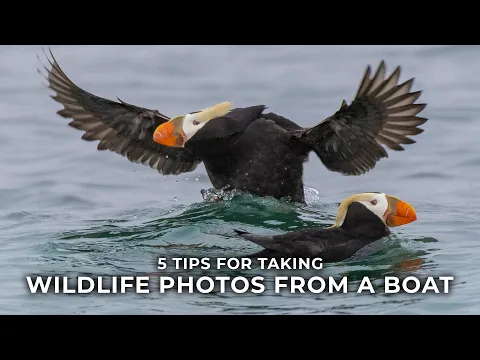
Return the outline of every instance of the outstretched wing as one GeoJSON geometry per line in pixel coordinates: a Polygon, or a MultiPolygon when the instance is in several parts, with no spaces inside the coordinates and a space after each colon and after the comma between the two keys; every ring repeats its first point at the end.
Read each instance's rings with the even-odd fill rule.
{"type": "Polygon", "coordinates": [[[382,145],[392,150],[399,151],[405,150],[401,144],[412,144],[416,142],[407,135],[417,135],[423,132],[418,126],[425,123],[428,119],[415,116],[425,108],[427,104],[414,104],[420,96],[422,91],[410,92],[414,77],[398,85],[401,70],[399,66],[387,79],[385,65],[383,60],[371,79],[371,68],[368,66],[355,98],[350,105],[343,101],[339,110],[333,115],[314,127],[296,132],[294,136],[310,146],[329,170],[342,173],[346,175],[360,175],[374,168],[377,162],[382,158],[389,157],[382,145]]]}
{"type": "Polygon", "coordinates": [[[63,109],[57,112],[61,117],[73,119],[68,125],[74,128],[84,131],[82,139],[88,141],[100,140],[96,149],[113,151],[125,157],[132,162],[147,165],[164,175],[176,175],[194,170],[201,161],[182,148],[171,148],[153,142],[153,133],[157,126],[170,119],[156,110],[151,110],[126,103],[120,100],[116,102],[96,96],[82,89],[73,83],[61,69],[50,50],[52,61],[47,56],[50,66],[49,70],[46,66],[48,84],[50,88],[57,93],[52,98],[63,105],[63,109]]]}

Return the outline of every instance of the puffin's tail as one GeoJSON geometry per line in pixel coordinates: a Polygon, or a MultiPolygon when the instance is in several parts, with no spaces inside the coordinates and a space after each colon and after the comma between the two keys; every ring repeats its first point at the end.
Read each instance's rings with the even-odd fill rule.
{"type": "Polygon", "coordinates": [[[270,235],[259,235],[251,233],[246,231],[235,229],[234,230],[235,232],[244,239],[266,248],[268,248],[274,241],[274,236],[270,235]]]}
{"type": "Polygon", "coordinates": [[[329,170],[342,173],[346,175],[360,175],[374,168],[377,162],[382,158],[389,157],[382,145],[392,150],[399,151],[405,150],[402,144],[414,144],[415,141],[406,136],[418,135],[425,130],[416,127],[425,123],[428,119],[415,116],[425,108],[426,104],[415,104],[416,100],[421,96],[421,91],[410,92],[415,78],[399,83],[401,68],[397,67],[390,76],[386,78],[386,68],[383,60],[371,79],[371,67],[368,66],[355,98],[349,106],[344,99],[339,110],[334,114],[314,127],[293,131],[293,137],[315,152],[329,170]]]}
{"type": "Polygon", "coordinates": [[[238,235],[249,234],[250,234],[249,232],[242,230],[237,229],[233,229],[238,235]]]}

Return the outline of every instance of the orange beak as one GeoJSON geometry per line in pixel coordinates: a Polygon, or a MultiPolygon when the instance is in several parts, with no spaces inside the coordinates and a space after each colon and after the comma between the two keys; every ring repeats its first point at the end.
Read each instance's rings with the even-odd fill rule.
{"type": "Polygon", "coordinates": [[[389,208],[386,214],[386,224],[391,227],[394,227],[408,224],[417,220],[416,212],[412,205],[408,204],[408,203],[393,197],[387,196],[389,203],[389,208]]]}
{"type": "Polygon", "coordinates": [[[165,122],[158,126],[154,132],[153,137],[154,142],[163,145],[170,147],[181,147],[183,144],[183,138],[179,135],[174,133],[175,127],[172,122],[165,122]]]}

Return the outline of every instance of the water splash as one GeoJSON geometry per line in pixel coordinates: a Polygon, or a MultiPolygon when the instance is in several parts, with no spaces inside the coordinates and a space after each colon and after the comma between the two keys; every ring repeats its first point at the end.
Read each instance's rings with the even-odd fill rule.
{"type": "Polygon", "coordinates": [[[201,190],[201,194],[204,200],[208,202],[216,202],[224,200],[228,201],[232,200],[237,193],[239,193],[239,191],[235,190],[236,189],[230,190],[230,186],[225,186],[224,188],[220,189],[211,188],[209,189],[203,189],[201,190]]]}
{"type": "MultiPolygon", "coordinates": [[[[201,194],[203,199],[208,202],[216,202],[224,200],[229,201],[238,196],[247,196],[249,195],[237,189],[233,189],[228,185],[220,189],[211,188],[207,189],[202,189],[201,194]]],[[[309,187],[305,187],[305,199],[309,206],[314,206],[320,204],[321,197],[319,191],[313,188],[309,187]]],[[[286,197],[281,200],[284,202],[290,202],[290,197],[286,197]]]]}

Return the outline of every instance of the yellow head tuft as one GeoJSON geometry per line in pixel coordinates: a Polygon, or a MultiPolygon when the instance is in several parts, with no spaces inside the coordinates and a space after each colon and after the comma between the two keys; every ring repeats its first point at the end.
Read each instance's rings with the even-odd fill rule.
{"type": "Polygon", "coordinates": [[[215,118],[223,116],[227,114],[231,109],[232,104],[229,102],[223,102],[213,106],[205,109],[195,114],[195,119],[200,122],[205,122],[215,118]]]}
{"type": "Polygon", "coordinates": [[[340,227],[342,224],[346,216],[347,211],[349,206],[352,202],[363,201],[369,201],[375,193],[362,193],[360,194],[356,194],[349,197],[342,201],[338,208],[336,217],[335,222],[332,226],[328,227],[329,228],[340,227]]]}

